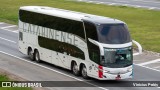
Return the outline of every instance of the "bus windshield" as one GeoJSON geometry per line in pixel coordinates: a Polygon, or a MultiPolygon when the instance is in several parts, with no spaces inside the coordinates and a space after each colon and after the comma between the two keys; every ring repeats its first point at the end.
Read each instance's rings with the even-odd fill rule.
{"type": "Polygon", "coordinates": [[[97,28],[98,30],[97,29],[98,34],[99,42],[109,44],[121,44],[131,42],[130,34],[129,34],[127,26],[124,24],[102,24],[97,26],[99,27],[97,28]]]}
{"type": "Polygon", "coordinates": [[[130,46],[129,48],[117,49],[110,49],[104,48],[104,59],[101,60],[101,64],[106,67],[113,68],[121,68],[126,67],[132,65],[133,59],[132,54],[132,50],[130,46]]]}

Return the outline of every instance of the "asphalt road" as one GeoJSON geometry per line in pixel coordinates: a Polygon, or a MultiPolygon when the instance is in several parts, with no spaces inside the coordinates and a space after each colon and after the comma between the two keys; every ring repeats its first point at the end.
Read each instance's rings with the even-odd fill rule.
{"type": "Polygon", "coordinates": [[[121,5],[134,7],[143,8],[152,9],[156,10],[160,10],[160,1],[158,0],[76,0],[79,1],[83,1],[93,3],[101,4],[116,5],[121,5]]]}
{"type": "MultiPolygon", "coordinates": [[[[73,86],[76,85],[76,82],[82,81],[85,85],[92,86],[90,87],[53,87],[48,87],[43,89],[56,90],[102,90],[129,90],[127,89],[134,90],[159,90],[160,88],[156,87],[115,87],[120,84],[120,82],[114,81],[98,81],[94,79],[89,79],[89,83],[85,83],[86,81],[81,77],[77,77],[73,75],[72,74],[69,70],[66,70],[61,68],[44,62],[42,63],[38,63],[38,64],[34,62],[29,60],[28,57],[22,54],[18,51],[18,47],[17,43],[18,37],[17,28],[9,27],[7,27],[12,25],[2,24],[4,25],[0,24],[0,68],[1,68],[12,73],[17,75],[27,80],[32,81],[76,81],[75,84],[73,84],[73,86]],[[109,87],[105,87],[101,85],[104,84],[108,85],[111,84],[115,86],[109,87]],[[98,87],[93,87],[96,86],[98,87]]],[[[151,65],[151,67],[145,67],[146,64],[147,65],[154,64],[154,62],[147,64],[144,62],[150,62],[150,60],[156,60],[156,63],[159,63],[159,67],[160,65],[158,57],[159,59],[159,57],[142,54],[143,55],[134,56],[135,59],[134,60],[135,65],[134,66],[134,79],[132,80],[127,80],[130,81],[160,81],[160,68],[156,69],[152,69],[153,66],[155,66],[155,65],[151,65]],[[144,66],[141,66],[142,63],[144,66]]],[[[63,82],[62,82],[62,84],[68,84],[63,82]]]]}

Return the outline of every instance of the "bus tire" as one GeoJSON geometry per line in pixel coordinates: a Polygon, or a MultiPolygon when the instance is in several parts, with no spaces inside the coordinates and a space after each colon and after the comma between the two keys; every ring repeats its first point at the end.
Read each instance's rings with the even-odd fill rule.
{"type": "Polygon", "coordinates": [[[35,56],[34,54],[35,58],[34,56],[36,62],[40,63],[41,62],[40,57],[38,50],[35,50],[35,54],[34,52],[35,56]]]}
{"type": "Polygon", "coordinates": [[[79,76],[80,73],[79,72],[78,67],[76,62],[73,62],[72,70],[74,75],[77,76],[79,76]]]}
{"type": "Polygon", "coordinates": [[[81,74],[84,79],[88,79],[87,70],[86,66],[84,64],[82,65],[81,74]]]}
{"type": "Polygon", "coordinates": [[[28,54],[29,58],[33,61],[34,59],[34,55],[32,50],[29,46],[28,50],[28,54]]]}

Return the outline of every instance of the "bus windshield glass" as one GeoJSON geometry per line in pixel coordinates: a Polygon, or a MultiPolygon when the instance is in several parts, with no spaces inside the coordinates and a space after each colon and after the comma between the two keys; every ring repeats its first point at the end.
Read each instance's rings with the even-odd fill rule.
{"type": "Polygon", "coordinates": [[[127,67],[131,65],[132,65],[133,61],[132,50],[130,46],[129,48],[117,49],[110,49],[104,48],[104,58],[101,60],[101,64],[106,67],[113,68],[120,68],[127,67]]]}
{"type": "Polygon", "coordinates": [[[131,42],[131,40],[129,32],[127,26],[124,24],[102,24],[97,26],[99,27],[97,28],[98,30],[97,29],[99,40],[100,43],[111,44],[122,44],[126,43],[131,42]]]}

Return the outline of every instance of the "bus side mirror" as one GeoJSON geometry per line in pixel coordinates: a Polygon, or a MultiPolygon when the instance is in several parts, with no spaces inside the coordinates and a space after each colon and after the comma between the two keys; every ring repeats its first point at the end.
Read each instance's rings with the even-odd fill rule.
{"type": "Polygon", "coordinates": [[[142,50],[143,50],[141,45],[139,45],[141,44],[134,40],[131,41],[138,47],[138,53],[133,54],[136,55],[142,54],[142,50]]]}

